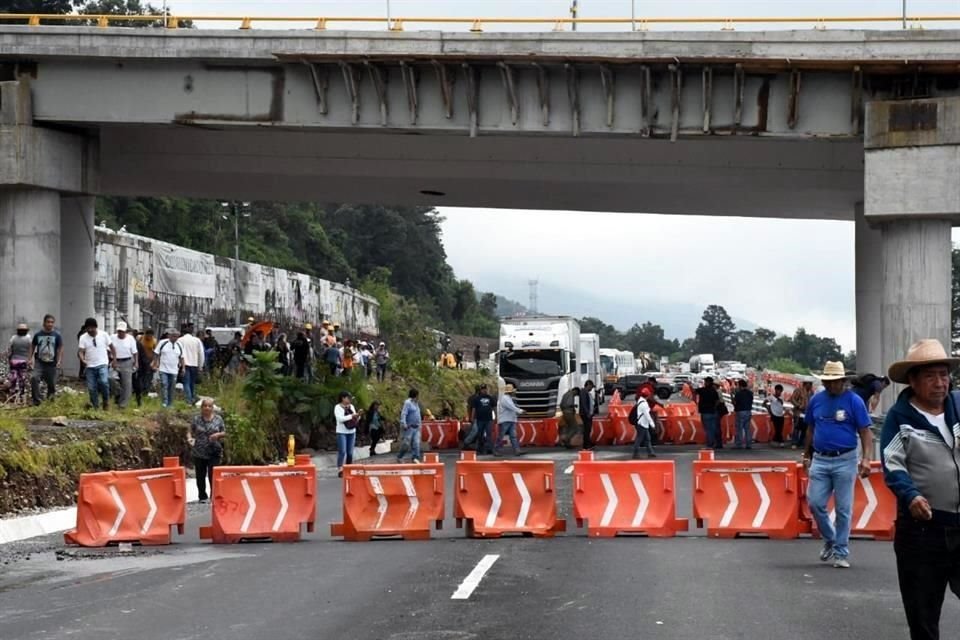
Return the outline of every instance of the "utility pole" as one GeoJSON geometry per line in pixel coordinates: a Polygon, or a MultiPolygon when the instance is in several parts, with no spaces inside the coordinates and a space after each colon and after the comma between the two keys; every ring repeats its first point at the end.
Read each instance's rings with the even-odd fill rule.
{"type": "Polygon", "coordinates": [[[631,30],[634,31],[636,30],[636,5],[635,0],[631,0],[631,30]]]}
{"type": "Polygon", "coordinates": [[[389,30],[391,26],[391,15],[390,0],[385,0],[386,4],[386,17],[387,29],[389,30]]]}
{"type": "Polygon", "coordinates": [[[572,31],[577,31],[577,25],[576,21],[578,13],[578,0],[572,0],[572,3],[570,7],[570,11],[571,17],[574,21],[572,24],[572,31]]]}
{"type": "Polygon", "coordinates": [[[249,209],[250,202],[223,201],[220,205],[229,213],[220,217],[226,221],[229,217],[233,217],[235,237],[234,268],[235,320],[235,327],[241,326],[241,298],[239,248],[240,248],[239,235],[239,221],[241,217],[250,217],[249,209]]]}
{"type": "Polygon", "coordinates": [[[536,314],[538,310],[538,286],[539,282],[538,279],[532,279],[528,281],[529,289],[529,310],[531,314],[536,314]]]}
{"type": "Polygon", "coordinates": [[[907,28],[907,0],[902,0],[902,27],[905,31],[907,28]]]}

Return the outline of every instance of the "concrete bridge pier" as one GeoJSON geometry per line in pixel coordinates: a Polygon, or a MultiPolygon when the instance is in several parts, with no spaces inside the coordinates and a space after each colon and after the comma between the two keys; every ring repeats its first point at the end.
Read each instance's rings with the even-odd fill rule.
{"type": "MultiPolygon", "coordinates": [[[[883,371],[893,362],[902,358],[910,344],[921,338],[935,338],[951,349],[951,227],[960,221],[960,98],[930,99],[868,103],[865,138],[865,222],[879,230],[880,266],[880,348],[865,346],[867,357],[864,362],[872,364],[878,354],[883,371]]],[[[876,231],[858,226],[858,245],[876,251],[876,231]]],[[[861,275],[860,266],[867,268],[870,258],[858,256],[858,278],[865,274],[868,284],[878,282],[875,265],[861,275]]],[[[858,348],[861,344],[860,330],[865,329],[865,339],[872,339],[876,328],[858,312],[858,348]]],[[[896,393],[886,393],[882,408],[889,407],[895,399],[896,393]]],[[[858,292],[870,290],[872,286],[857,284],[858,292]]]]}
{"type": "Polygon", "coordinates": [[[83,319],[94,313],[94,197],[81,194],[94,192],[96,188],[97,145],[83,137],[33,126],[29,83],[25,81],[0,83],[0,344],[4,344],[19,322],[27,322],[33,331],[39,330],[44,314],[54,314],[65,341],[64,365],[66,373],[76,373],[76,333],[83,319]]]}

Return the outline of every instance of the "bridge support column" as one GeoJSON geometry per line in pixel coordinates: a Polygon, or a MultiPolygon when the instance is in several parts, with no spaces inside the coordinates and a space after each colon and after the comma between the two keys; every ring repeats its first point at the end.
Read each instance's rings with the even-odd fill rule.
{"type": "MultiPolygon", "coordinates": [[[[934,99],[868,103],[865,136],[865,220],[881,229],[882,292],[880,353],[884,369],[903,357],[911,344],[922,337],[939,339],[947,349],[951,349],[951,227],[960,221],[960,98],[934,99]]],[[[895,393],[887,392],[882,400],[882,408],[887,409],[895,399],[895,393]]]]}
{"type": "Polygon", "coordinates": [[[61,247],[61,260],[62,276],[60,282],[61,317],[58,317],[58,325],[62,330],[65,345],[64,372],[68,375],[78,375],[79,364],[75,355],[76,347],[76,333],[86,318],[94,316],[95,261],[94,250],[95,246],[94,211],[95,198],[91,196],[61,197],[60,203],[62,236],[61,247]]]}
{"type": "Polygon", "coordinates": [[[871,227],[863,216],[863,203],[859,203],[855,213],[855,287],[856,309],[856,370],[861,373],[871,372],[880,375],[883,370],[881,352],[882,338],[881,315],[883,290],[882,231],[871,227]]]}
{"type": "Polygon", "coordinates": [[[19,322],[29,323],[32,332],[39,328],[43,315],[50,313],[60,318],[61,238],[60,199],[58,192],[40,189],[0,189],[0,340],[7,340],[19,322]]]}

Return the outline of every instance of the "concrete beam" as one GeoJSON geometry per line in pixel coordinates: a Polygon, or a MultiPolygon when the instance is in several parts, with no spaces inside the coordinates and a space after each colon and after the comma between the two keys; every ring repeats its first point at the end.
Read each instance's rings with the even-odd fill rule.
{"type": "Polygon", "coordinates": [[[882,234],[880,230],[869,225],[863,216],[863,203],[857,206],[855,216],[855,285],[856,307],[856,345],[857,353],[856,368],[859,374],[868,373],[884,375],[885,369],[881,355],[882,335],[883,264],[882,247],[882,234]]]}

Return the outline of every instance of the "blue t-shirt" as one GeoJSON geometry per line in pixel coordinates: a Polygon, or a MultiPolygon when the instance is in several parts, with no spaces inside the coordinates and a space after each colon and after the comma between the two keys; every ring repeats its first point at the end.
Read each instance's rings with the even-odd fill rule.
{"type": "Polygon", "coordinates": [[[806,414],[806,421],[814,426],[813,447],[815,451],[835,451],[856,448],[858,444],[858,430],[872,426],[872,422],[864,402],[855,392],[847,390],[838,396],[832,396],[824,390],[815,394],[811,399],[806,414]]]}

